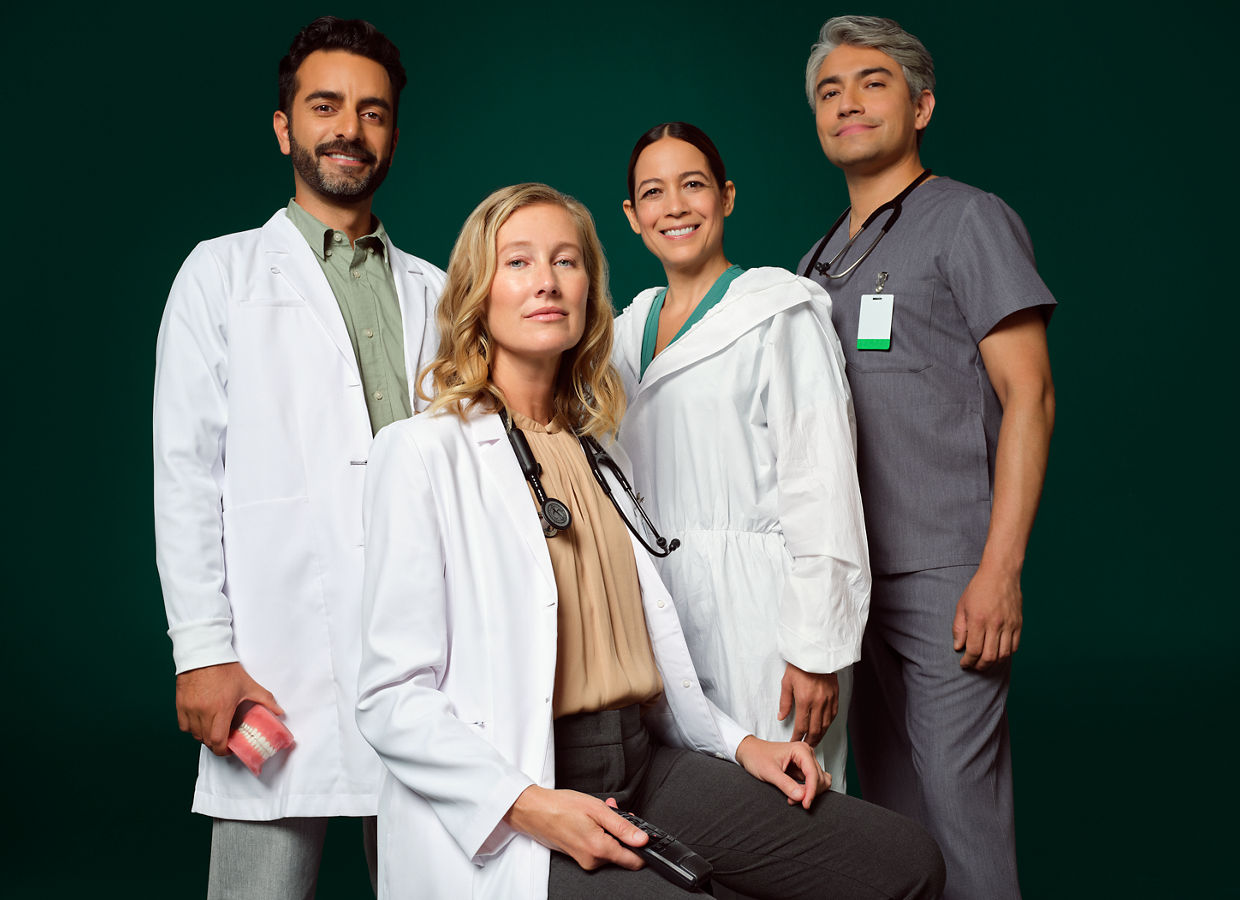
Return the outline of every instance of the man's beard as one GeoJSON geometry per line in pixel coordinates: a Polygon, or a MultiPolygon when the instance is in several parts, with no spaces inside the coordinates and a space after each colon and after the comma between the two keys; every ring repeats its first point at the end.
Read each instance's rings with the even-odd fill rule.
{"type": "Polygon", "coordinates": [[[328,198],[348,200],[363,200],[369,198],[382,184],[390,167],[389,158],[376,162],[376,157],[361,141],[333,140],[317,145],[313,152],[298,144],[290,132],[289,141],[292,161],[296,171],[311,189],[328,198]],[[320,169],[320,158],[329,153],[344,153],[357,157],[372,167],[364,174],[352,175],[346,172],[327,174],[320,169]]]}

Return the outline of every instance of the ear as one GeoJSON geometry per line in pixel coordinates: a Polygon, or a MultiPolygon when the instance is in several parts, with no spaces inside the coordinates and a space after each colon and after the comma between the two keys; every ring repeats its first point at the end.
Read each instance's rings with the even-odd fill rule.
{"type": "Polygon", "coordinates": [[[633,204],[631,200],[627,199],[623,201],[622,207],[625,214],[634,233],[640,235],[641,231],[633,204]]]}
{"type": "Polygon", "coordinates": [[[277,138],[281,153],[286,156],[291,154],[291,147],[289,141],[289,136],[290,122],[288,117],[282,110],[277,110],[273,115],[273,129],[277,138]]]}
{"type": "Polygon", "coordinates": [[[930,90],[924,89],[914,103],[915,109],[915,129],[922,130],[927,127],[931,119],[935,103],[935,98],[933,94],[930,90]]]}
{"type": "Polygon", "coordinates": [[[725,217],[730,216],[734,208],[736,189],[733,182],[730,180],[725,182],[722,192],[723,212],[725,217]]]}

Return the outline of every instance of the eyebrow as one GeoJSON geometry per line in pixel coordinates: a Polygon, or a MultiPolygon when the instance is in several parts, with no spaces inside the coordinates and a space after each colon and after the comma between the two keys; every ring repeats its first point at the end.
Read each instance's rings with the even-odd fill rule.
{"type": "MultiPolygon", "coordinates": [[[[309,93],[303,101],[308,103],[317,100],[327,100],[342,104],[345,95],[335,91],[320,90],[309,93]]],[[[391,103],[382,97],[364,97],[359,100],[358,107],[374,106],[389,111],[391,110],[391,103]]]]}
{"type": "MultiPolygon", "coordinates": [[[[678,179],[683,179],[690,176],[697,176],[705,180],[709,181],[709,176],[704,172],[700,170],[689,170],[679,174],[678,179]]],[[[663,179],[658,177],[653,177],[644,180],[637,185],[638,190],[642,189],[648,184],[658,182],[662,183],[663,179]]]]}
{"type": "MultiPolygon", "coordinates": [[[[862,79],[874,74],[883,74],[889,77],[894,77],[892,71],[885,67],[879,66],[862,69],[856,74],[857,78],[862,79]]],[[[837,84],[842,83],[842,77],[838,75],[828,75],[819,81],[816,86],[816,90],[820,90],[825,84],[837,84]]]]}

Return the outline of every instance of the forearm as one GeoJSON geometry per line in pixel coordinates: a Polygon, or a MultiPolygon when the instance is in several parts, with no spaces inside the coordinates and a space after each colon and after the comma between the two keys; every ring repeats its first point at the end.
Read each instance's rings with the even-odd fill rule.
{"type": "Polygon", "coordinates": [[[1054,394],[1049,379],[1009,391],[999,434],[991,518],[980,567],[1011,577],[1019,578],[1043,486],[1054,419],[1054,394]]]}

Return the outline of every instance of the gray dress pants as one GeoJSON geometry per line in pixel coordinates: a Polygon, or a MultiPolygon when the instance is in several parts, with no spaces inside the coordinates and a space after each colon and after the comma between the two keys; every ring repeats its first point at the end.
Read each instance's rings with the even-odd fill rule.
{"type": "MultiPolygon", "coordinates": [[[[268,821],[213,820],[212,838],[208,886],[208,900],[314,900],[322,851],[329,820],[325,817],[295,817],[268,821]]],[[[373,891],[376,883],[377,867],[376,817],[365,817],[363,821],[363,843],[373,891]]]]}
{"type": "MultiPolygon", "coordinates": [[[[607,798],[664,829],[710,861],[714,867],[713,881],[752,898],[832,898],[836,900],[884,900],[939,897],[944,875],[941,854],[926,833],[909,819],[843,794],[829,791],[818,797],[810,811],[789,804],[777,788],[758,781],[736,764],[700,753],[661,746],[643,727],[637,707],[568,717],[556,721],[556,785],[607,798]]],[[[686,893],[648,868],[633,872],[612,865],[587,873],[569,856],[552,852],[548,896],[554,900],[569,898],[684,898],[686,893]]]]}
{"type": "Polygon", "coordinates": [[[961,669],[951,630],[956,604],[977,567],[955,566],[874,578],[870,610],[860,661],[856,666],[849,730],[863,798],[918,820],[940,844],[948,868],[944,900],[1020,900],[1016,866],[1011,760],[1005,706],[1010,677],[1010,663],[996,664],[984,672],[961,669]]]}

